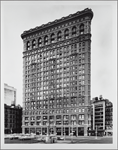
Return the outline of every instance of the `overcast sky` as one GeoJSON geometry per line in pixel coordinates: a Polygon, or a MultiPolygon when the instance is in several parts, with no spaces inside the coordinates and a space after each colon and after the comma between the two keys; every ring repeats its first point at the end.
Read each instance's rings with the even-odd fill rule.
{"type": "Polygon", "coordinates": [[[22,101],[23,101],[22,97],[23,77],[23,53],[22,55],[23,49],[23,42],[20,36],[23,32],[23,31],[28,30],[35,27],[55,20],[60,18],[77,12],[82,10],[86,8],[91,8],[94,14],[92,21],[91,28],[92,37],[91,50],[91,98],[101,95],[105,98],[109,99],[110,101],[115,102],[116,100],[116,54],[117,56],[116,41],[116,2],[107,2],[109,1],[104,2],[100,1],[101,2],[94,2],[90,1],[84,2],[77,1],[55,2],[43,2],[35,1],[37,2],[27,1],[25,2],[21,1],[15,2],[1,1],[1,25],[2,39],[1,43],[2,65],[2,82],[14,87],[17,89],[17,102],[15,103],[22,105],[22,101]]]}

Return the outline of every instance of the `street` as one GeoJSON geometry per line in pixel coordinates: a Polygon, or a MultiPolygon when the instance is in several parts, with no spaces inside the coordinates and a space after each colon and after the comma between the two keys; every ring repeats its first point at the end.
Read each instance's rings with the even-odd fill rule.
{"type": "MultiPolygon", "coordinates": [[[[102,138],[98,137],[96,140],[94,136],[94,138],[88,138],[90,137],[86,138],[87,137],[83,138],[78,138],[71,140],[73,139],[66,139],[65,143],[72,144],[79,144],[83,143],[90,144],[88,143],[93,144],[112,144],[112,140],[113,141],[112,137],[100,137],[102,138]]],[[[63,142],[59,142],[57,143],[61,143],[63,142]]]]}
{"type": "MultiPolygon", "coordinates": [[[[88,143],[93,144],[112,144],[113,142],[113,138],[111,137],[97,137],[97,139],[94,137],[76,137],[70,138],[72,137],[66,137],[65,140],[57,140],[57,143],[52,143],[55,144],[80,144],[84,143],[85,144],[90,144],[88,143]]],[[[36,141],[35,139],[27,140],[23,140],[15,139],[11,140],[9,139],[5,139],[5,143],[8,144],[37,144],[35,143],[40,144],[45,144],[47,143],[36,141]]]]}

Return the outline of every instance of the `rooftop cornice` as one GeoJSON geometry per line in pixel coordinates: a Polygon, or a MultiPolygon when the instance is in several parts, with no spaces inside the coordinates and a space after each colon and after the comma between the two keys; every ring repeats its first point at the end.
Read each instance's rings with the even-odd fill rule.
{"type": "Polygon", "coordinates": [[[107,99],[102,99],[100,100],[95,100],[91,103],[96,103],[103,102],[111,104],[113,103],[107,99]]]}
{"type": "Polygon", "coordinates": [[[93,13],[91,9],[87,8],[81,11],[77,11],[76,13],[68,15],[68,16],[60,18],[62,19],[57,19],[51,22],[46,23],[48,24],[43,24],[40,26],[38,26],[32,29],[25,31],[21,34],[21,37],[22,39],[26,36],[31,33],[33,33],[37,31],[39,31],[48,27],[55,25],[64,21],[66,21],[74,18],[82,15],[90,13],[91,15],[91,20],[93,16],[93,13]]]}

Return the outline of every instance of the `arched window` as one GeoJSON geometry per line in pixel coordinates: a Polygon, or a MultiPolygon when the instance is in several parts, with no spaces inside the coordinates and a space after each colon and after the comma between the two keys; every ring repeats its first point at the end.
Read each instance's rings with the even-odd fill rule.
{"type": "Polygon", "coordinates": [[[32,48],[36,48],[36,41],[35,38],[32,42],[32,48]]]}
{"type": "Polygon", "coordinates": [[[27,50],[30,50],[30,42],[28,40],[27,45],[27,50]]]}
{"type": "Polygon", "coordinates": [[[48,43],[48,38],[47,34],[44,38],[44,44],[47,45],[48,43]]]}
{"type": "Polygon", "coordinates": [[[72,29],[72,36],[76,36],[76,28],[75,25],[72,29]]]}
{"type": "Polygon", "coordinates": [[[66,39],[70,38],[69,37],[69,29],[66,29],[64,33],[65,40],[66,39]]]}
{"type": "Polygon", "coordinates": [[[57,40],[60,41],[62,39],[61,32],[60,30],[57,35],[57,40]]]}
{"type": "Polygon", "coordinates": [[[79,31],[80,29],[80,34],[84,34],[84,24],[82,24],[81,23],[80,27],[79,31]]]}
{"type": "Polygon", "coordinates": [[[51,43],[54,43],[55,39],[55,36],[53,32],[51,35],[51,43]]]}
{"type": "Polygon", "coordinates": [[[42,39],[40,37],[38,40],[38,46],[41,47],[42,45],[42,39]]]}

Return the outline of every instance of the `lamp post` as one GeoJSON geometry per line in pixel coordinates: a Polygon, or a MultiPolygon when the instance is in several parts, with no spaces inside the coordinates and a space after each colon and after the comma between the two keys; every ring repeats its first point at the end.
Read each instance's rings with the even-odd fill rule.
{"type": "Polygon", "coordinates": [[[12,133],[12,127],[11,129],[11,135],[12,133]]]}
{"type": "MultiPolygon", "coordinates": [[[[65,124],[64,124],[64,140],[65,140],[65,124]]],[[[64,122],[65,123],[65,122],[64,122]]]]}
{"type": "Polygon", "coordinates": [[[53,124],[54,128],[54,135],[56,135],[56,124],[55,123],[53,124]]]}
{"type": "Polygon", "coordinates": [[[97,139],[97,124],[96,126],[96,130],[95,133],[96,131],[96,135],[95,139],[97,139]]]}
{"type": "Polygon", "coordinates": [[[42,124],[40,123],[41,130],[40,134],[42,137],[42,124]]]}
{"type": "Polygon", "coordinates": [[[45,124],[47,125],[47,130],[46,143],[50,142],[49,141],[49,123],[45,124]]]}
{"type": "Polygon", "coordinates": [[[73,144],[73,123],[72,121],[72,126],[71,137],[71,141],[73,144]]]}
{"type": "Polygon", "coordinates": [[[47,136],[49,136],[49,123],[47,121],[46,126],[47,124],[47,136]]]}

